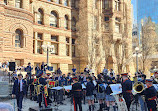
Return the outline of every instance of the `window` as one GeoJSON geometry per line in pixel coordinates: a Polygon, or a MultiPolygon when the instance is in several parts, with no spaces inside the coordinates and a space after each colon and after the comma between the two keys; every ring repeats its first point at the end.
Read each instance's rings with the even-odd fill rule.
{"type": "Polygon", "coordinates": [[[38,33],[37,36],[37,52],[38,54],[42,54],[42,50],[43,40],[43,34],[42,33],[38,33]]]}
{"type": "Polygon", "coordinates": [[[75,4],[76,0],[71,0],[71,7],[75,7],[74,8],[76,7],[76,2],[75,4]]]}
{"type": "Polygon", "coordinates": [[[70,49],[70,43],[69,45],[70,41],[68,40],[70,40],[67,36],[66,38],[66,55],[69,56],[70,51],[69,47],[70,49]]]}
{"type": "Polygon", "coordinates": [[[109,8],[109,0],[104,0],[104,8],[107,9],[109,8]]]}
{"type": "Polygon", "coordinates": [[[69,56],[69,45],[66,45],[66,55],[69,56]]]}
{"type": "Polygon", "coordinates": [[[44,38],[42,36],[44,35],[42,33],[38,33],[38,35],[37,39],[42,40],[44,38]]]}
{"type": "Polygon", "coordinates": [[[69,43],[69,38],[66,38],[66,43],[69,43]]]}
{"type": "Polygon", "coordinates": [[[59,44],[58,40],[58,36],[55,36],[51,35],[51,45],[55,46],[54,47],[52,52],[50,53],[53,54],[58,55],[58,44],[59,44]]]}
{"type": "Polygon", "coordinates": [[[35,53],[35,40],[33,40],[33,53],[35,53]]]}
{"type": "Polygon", "coordinates": [[[58,4],[60,4],[60,0],[56,0],[54,1],[58,4]]]}
{"type": "Polygon", "coordinates": [[[64,6],[68,6],[69,5],[68,0],[64,0],[64,6]]]}
{"type": "Polygon", "coordinates": [[[50,20],[50,26],[57,27],[58,25],[58,17],[56,12],[52,11],[51,13],[50,20]]]}
{"type": "Polygon", "coordinates": [[[15,7],[18,8],[22,8],[22,0],[15,0],[15,7]]]}
{"type": "Polygon", "coordinates": [[[76,31],[76,20],[73,16],[72,21],[72,29],[70,30],[75,31],[76,31]]]}
{"type": "Polygon", "coordinates": [[[75,44],[75,39],[72,39],[72,44],[75,44]]]}
{"type": "Polygon", "coordinates": [[[20,30],[18,29],[14,32],[16,33],[15,38],[15,47],[22,47],[23,36],[23,32],[20,30]]]}
{"type": "Polygon", "coordinates": [[[51,41],[56,42],[58,42],[58,37],[56,36],[51,36],[51,41]]]}
{"type": "Polygon", "coordinates": [[[75,39],[72,39],[72,57],[75,57],[75,39]]]}
{"type": "Polygon", "coordinates": [[[120,33],[120,24],[119,23],[115,23],[115,32],[120,33]]]}
{"type": "Polygon", "coordinates": [[[37,17],[38,24],[41,24],[42,26],[43,22],[43,10],[39,8],[38,10],[37,17]]]}
{"type": "Polygon", "coordinates": [[[115,9],[116,11],[120,11],[120,0],[115,0],[115,9]]]}
{"type": "Polygon", "coordinates": [[[68,29],[68,24],[69,24],[68,20],[68,16],[66,15],[65,14],[65,18],[64,22],[65,20],[64,28],[67,29],[68,29]]]}
{"type": "Polygon", "coordinates": [[[7,5],[8,3],[8,1],[6,0],[4,0],[4,4],[7,5]]]}
{"type": "Polygon", "coordinates": [[[42,46],[43,42],[41,41],[37,41],[37,52],[38,54],[42,54],[42,46]]]}

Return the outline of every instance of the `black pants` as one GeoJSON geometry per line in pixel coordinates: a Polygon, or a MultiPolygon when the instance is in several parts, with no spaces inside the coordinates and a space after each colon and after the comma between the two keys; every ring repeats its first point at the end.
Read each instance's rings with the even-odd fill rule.
{"type": "Polygon", "coordinates": [[[23,96],[23,92],[20,92],[17,96],[16,94],[17,103],[18,111],[21,111],[22,107],[23,96]]]}
{"type": "Polygon", "coordinates": [[[148,111],[157,111],[156,107],[157,105],[156,106],[156,101],[154,100],[149,100],[151,101],[146,101],[148,109],[148,111]]]}
{"type": "Polygon", "coordinates": [[[79,111],[82,111],[82,107],[81,100],[83,99],[74,97],[75,109],[77,111],[78,111],[78,107],[79,107],[79,111]]]}
{"type": "Polygon", "coordinates": [[[132,101],[132,94],[131,93],[127,93],[123,95],[123,97],[125,100],[128,111],[130,110],[130,106],[132,101]]]}

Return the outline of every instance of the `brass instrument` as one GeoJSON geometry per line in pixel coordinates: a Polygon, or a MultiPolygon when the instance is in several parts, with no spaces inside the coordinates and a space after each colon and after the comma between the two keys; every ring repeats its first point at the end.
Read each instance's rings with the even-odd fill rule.
{"type": "Polygon", "coordinates": [[[135,82],[133,86],[133,89],[135,93],[141,93],[145,88],[143,83],[138,81],[139,82],[135,82]]]}

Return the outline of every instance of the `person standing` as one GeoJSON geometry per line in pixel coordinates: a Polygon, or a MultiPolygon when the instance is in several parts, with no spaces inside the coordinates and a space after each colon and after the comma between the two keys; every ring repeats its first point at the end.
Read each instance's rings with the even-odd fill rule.
{"type": "Polygon", "coordinates": [[[29,61],[27,68],[26,66],[25,70],[27,73],[28,76],[29,74],[29,81],[31,78],[32,71],[33,67],[32,69],[31,64],[29,61]]]}
{"type": "Polygon", "coordinates": [[[128,79],[128,73],[124,73],[122,74],[121,75],[123,80],[122,85],[122,91],[123,97],[125,100],[128,111],[130,111],[130,107],[132,100],[132,95],[133,97],[132,92],[132,81],[128,79]]]}
{"type": "Polygon", "coordinates": [[[18,77],[17,81],[16,79],[13,86],[12,94],[12,98],[14,98],[16,95],[17,103],[18,111],[21,111],[22,109],[22,103],[24,95],[26,95],[26,81],[23,80],[22,78],[23,78],[22,74],[19,74],[18,77]]]}
{"type": "Polygon", "coordinates": [[[86,90],[86,100],[88,100],[89,110],[90,111],[94,111],[94,97],[93,92],[95,87],[94,86],[92,77],[88,76],[90,77],[87,77],[87,81],[86,90]]]}
{"type": "Polygon", "coordinates": [[[105,75],[109,74],[108,73],[108,70],[104,67],[103,71],[101,72],[105,75]]]}
{"type": "Polygon", "coordinates": [[[37,64],[37,66],[35,68],[35,74],[37,74],[40,69],[39,64],[37,64]]]}
{"type": "Polygon", "coordinates": [[[82,111],[82,106],[81,102],[82,98],[82,87],[81,83],[78,82],[78,78],[76,77],[72,78],[72,79],[74,83],[72,86],[73,102],[74,102],[74,111],[78,111],[78,107],[79,107],[79,111],[82,111]]]}
{"type": "Polygon", "coordinates": [[[156,106],[157,106],[156,102],[157,96],[157,92],[155,88],[156,87],[154,87],[152,82],[154,82],[150,79],[148,79],[147,78],[146,83],[147,88],[141,93],[139,94],[144,95],[145,95],[145,100],[147,104],[148,111],[157,111],[156,106]]]}

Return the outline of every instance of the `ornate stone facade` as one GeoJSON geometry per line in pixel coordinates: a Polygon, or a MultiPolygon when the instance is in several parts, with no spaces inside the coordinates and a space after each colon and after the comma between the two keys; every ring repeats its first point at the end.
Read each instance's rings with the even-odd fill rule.
{"type": "Polygon", "coordinates": [[[95,72],[101,72],[106,63],[107,69],[114,69],[117,73],[121,66],[122,70],[118,72],[132,72],[133,69],[130,60],[130,56],[132,52],[132,29],[131,6],[131,0],[16,0],[20,2],[16,2],[15,0],[0,0],[0,61],[15,61],[19,63],[19,65],[25,65],[30,61],[33,65],[41,63],[42,61],[46,62],[46,54],[41,48],[41,44],[53,44],[55,47],[55,52],[49,56],[49,61],[55,68],[60,67],[64,74],[70,72],[73,66],[77,68],[77,71],[83,71],[87,64],[95,72]],[[22,36],[17,36],[17,29],[21,30],[22,36]],[[15,46],[15,44],[19,44],[20,41],[20,47],[15,46]],[[22,39],[18,39],[18,37],[22,37],[22,39]]]}

